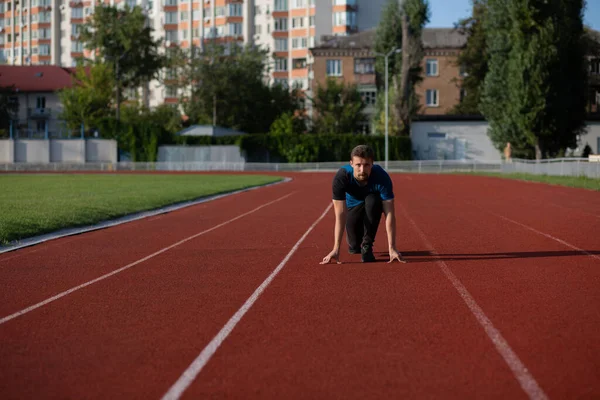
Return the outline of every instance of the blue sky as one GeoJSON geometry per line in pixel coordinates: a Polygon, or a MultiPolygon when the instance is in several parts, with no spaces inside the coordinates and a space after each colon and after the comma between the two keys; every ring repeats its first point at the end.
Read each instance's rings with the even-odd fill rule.
{"type": "MultiPolygon", "coordinates": [[[[471,0],[429,0],[430,10],[430,21],[427,27],[451,27],[460,19],[470,15],[471,11],[471,0]]],[[[596,30],[600,31],[600,0],[587,0],[587,4],[584,16],[584,23],[596,30]]]]}

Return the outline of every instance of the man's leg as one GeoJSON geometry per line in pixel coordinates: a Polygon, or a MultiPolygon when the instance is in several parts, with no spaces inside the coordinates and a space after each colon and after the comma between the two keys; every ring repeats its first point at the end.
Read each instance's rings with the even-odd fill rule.
{"type": "Polygon", "coordinates": [[[365,199],[365,215],[363,221],[364,226],[361,252],[363,261],[366,262],[375,261],[375,258],[373,254],[372,249],[374,243],[381,218],[382,212],[383,212],[382,201],[378,194],[369,194],[365,199]]]}
{"type": "Polygon", "coordinates": [[[357,254],[361,252],[361,250],[364,233],[365,207],[364,203],[348,209],[346,224],[347,241],[349,246],[349,252],[352,254],[357,254]]]}

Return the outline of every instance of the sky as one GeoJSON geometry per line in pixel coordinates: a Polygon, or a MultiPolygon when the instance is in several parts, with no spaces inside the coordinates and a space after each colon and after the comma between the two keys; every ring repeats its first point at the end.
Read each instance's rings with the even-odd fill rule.
{"type": "MultiPolygon", "coordinates": [[[[451,27],[462,18],[469,16],[471,13],[471,0],[428,0],[430,9],[430,22],[425,26],[430,28],[439,27],[451,27]]],[[[600,0],[587,0],[587,4],[584,15],[584,24],[589,26],[593,29],[600,31],[600,0]]]]}

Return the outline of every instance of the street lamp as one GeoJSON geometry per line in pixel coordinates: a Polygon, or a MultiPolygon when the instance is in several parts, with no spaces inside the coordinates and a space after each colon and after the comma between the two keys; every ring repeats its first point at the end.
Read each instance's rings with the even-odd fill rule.
{"type": "Polygon", "coordinates": [[[387,171],[388,167],[389,152],[388,147],[388,135],[389,137],[388,128],[389,123],[388,114],[389,103],[388,78],[388,59],[390,55],[400,53],[402,52],[402,49],[395,48],[386,54],[375,52],[373,53],[379,56],[383,56],[385,60],[385,122],[385,168],[387,171]]]}

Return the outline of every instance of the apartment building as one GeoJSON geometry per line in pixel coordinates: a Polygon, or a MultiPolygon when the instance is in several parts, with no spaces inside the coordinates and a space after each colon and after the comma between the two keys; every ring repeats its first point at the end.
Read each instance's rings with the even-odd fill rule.
{"type": "Polygon", "coordinates": [[[344,36],[375,27],[379,21],[386,0],[254,0],[253,35],[252,39],[255,44],[269,49],[272,53],[271,69],[273,82],[309,90],[309,67],[313,61],[309,49],[320,44],[320,38],[324,35],[335,35],[344,36]]]}
{"type": "MultiPolygon", "coordinates": [[[[378,24],[386,0],[100,0],[105,4],[116,5],[141,6],[154,30],[155,37],[164,39],[165,48],[177,46],[184,49],[201,51],[207,40],[213,40],[223,43],[256,44],[268,49],[272,57],[270,64],[272,82],[309,89],[309,65],[313,62],[309,49],[319,44],[321,35],[347,35],[374,27],[378,24]]],[[[97,2],[93,0],[0,0],[0,64],[15,65],[36,65],[43,64],[73,67],[79,57],[94,57],[84,47],[79,38],[81,24],[94,12],[97,2]]],[[[150,86],[150,106],[177,102],[180,94],[175,87],[154,82],[150,86]]]]}

